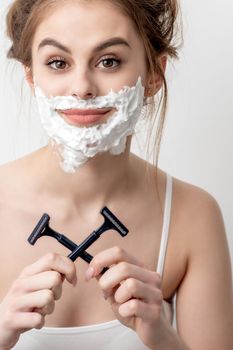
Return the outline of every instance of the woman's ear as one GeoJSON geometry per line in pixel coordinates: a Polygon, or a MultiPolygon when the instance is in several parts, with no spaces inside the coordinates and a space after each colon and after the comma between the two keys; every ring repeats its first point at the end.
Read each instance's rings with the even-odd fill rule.
{"type": "Polygon", "coordinates": [[[26,81],[27,81],[33,93],[34,93],[34,83],[32,71],[30,67],[24,66],[24,69],[26,81]]]}
{"type": "MultiPolygon", "coordinates": [[[[161,88],[163,84],[163,79],[160,73],[158,71],[154,73],[153,77],[149,77],[146,87],[145,92],[145,96],[147,97],[151,97],[155,95],[161,88]]],[[[164,74],[165,74],[167,62],[167,57],[168,56],[164,55],[159,58],[159,64],[160,68],[164,74]]]]}

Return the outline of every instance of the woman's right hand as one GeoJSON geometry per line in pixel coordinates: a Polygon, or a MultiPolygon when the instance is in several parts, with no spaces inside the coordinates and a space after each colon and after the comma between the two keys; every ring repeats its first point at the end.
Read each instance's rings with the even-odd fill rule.
{"type": "Polygon", "coordinates": [[[49,253],[44,256],[31,265],[27,266],[22,272],[18,278],[13,284],[5,297],[0,304],[0,350],[6,350],[10,349],[19,341],[20,334],[33,328],[39,329],[42,328],[45,322],[45,316],[50,314],[54,311],[55,303],[62,295],[62,285],[65,279],[75,286],[77,282],[76,269],[74,263],[66,257],[53,253],[49,253]]]}

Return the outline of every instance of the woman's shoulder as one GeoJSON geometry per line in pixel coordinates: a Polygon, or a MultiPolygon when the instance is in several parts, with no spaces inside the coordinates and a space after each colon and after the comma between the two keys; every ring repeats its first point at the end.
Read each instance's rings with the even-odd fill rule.
{"type": "Polygon", "coordinates": [[[189,256],[197,254],[199,255],[200,251],[211,249],[211,245],[225,245],[226,241],[226,237],[223,219],[220,207],[214,196],[205,190],[197,186],[175,178],[173,180],[173,192],[172,215],[172,222],[176,238],[183,242],[184,248],[189,256]]]}
{"type": "Polygon", "coordinates": [[[5,181],[8,181],[9,177],[11,180],[12,178],[16,179],[19,174],[25,171],[25,169],[31,158],[32,154],[24,156],[23,156],[17,159],[8,161],[9,162],[0,165],[0,179],[1,183],[5,181]]]}
{"type": "Polygon", "coordinates": [[[193,215],[203,211],[211,212],[212,211],[219,210],[219,206],[216,200],[213,195],[206,190],[198,186],[187,181],[182,180],[176,177],[162,169],[157,167],[150,163],[140,158],[136,157],[137,168],[142,170],[140,173],[142,179],[147,174],[151,180],[150,185],[155,183],[159,191],[161,197],[165,193],[167,178],[172,177],[173,198],[173,202],[178,210],[184,210],[187,214],[189,213],[193,215]]]}
{"type": "Polygon", "coordinates": [[[2,176],[5,174],[9,174],[9,175],[16,171],[18,173],[27,171],[28,167],[30,167],[31,166],[33,161],[35,162],[40,155],[44,150],[44,148],[40,148],[40,149],[34,151],[20,157],[16,159],[10,160],[9,161],[5,163],[0,165],[0,176],[2,176]]]}
{"type": "Polygon", "coordinates": [[[145,179],[145,174],[149,174],[148,178],[151,179],[147,182],[152,189],[155,183],[159,193],[160,199],[165,198],[166,188],[166,182],[169,175],[172,179],[172,207],[173,211],[175,211],[177,219],[181,218],[183,221],[186,217],[189,221],[191,218],[197,220],[198,222],[202,220],[205,221],[209,218],[211,219],[216,216],[216,212],[219,216],[220,212],[220,208],[216,200],[213,195],[206,190],[198,186],[187,181],[184,181],[168,173],[162,169],[158,168],[151,164],[141,159],[136,157],[137,169],[141,168],[140,173],[141,179],[145,179]]]}
{"type": "Polygon", "coordinates": [[[218,203],[214,196],[210,193],[204,189],[198,186],[184,181],[174,177],[173,180],[173,195],[174,207],[177,208],[177,212],[179,212],[179,215],[186,216],[190,219],[190,218],[197,220],[197,222],[204,221],[204,222],[209,218],[213,219],[217,213],[220,214],[220,208],[218,203]]]}
{"type": "Polygon", "coordinates": [[[195,240],[200,242],[207,241],[215,237],[216,240],[220,239],[225,239],[225,230],[221,210],[217,201],[211,193],[196,185],[180,179],[169,174],[165,171],[148,164],[148,168],[150,173],[155,180],[159,191],[159,195],[164,208],[165,201],[167,174],[172,178],[172,196],[171,219],[171,228],[170,232],[175,241],[183,242],[184,248],[187,252],[186,248],[195,240]],[[187,245],[185,248],[185,241],[187,245]]]}
{"type": "Polygon", "coordinates": [[[4,164],[0,165],[0,193],[2,198],[4,195],[9,196],[10,193],[14,193],[17,190],[24,187],[30,183],[30,176],[31,170],[30,172],[32,161],[37,153],[34,152],[22,157],[15,160],[12,160],[4,164]]]}

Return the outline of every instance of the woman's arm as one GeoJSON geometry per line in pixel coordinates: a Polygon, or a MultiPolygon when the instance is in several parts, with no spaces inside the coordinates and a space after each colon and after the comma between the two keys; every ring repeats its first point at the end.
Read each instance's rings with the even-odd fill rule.
{"type": "MultiPolygon", "coordinates": [[[[177,317],[178,333],[173,329],[164,315],[163,308],[162,281],[160,276],[146,267],[143,263],[119,247],[114,247],[101,252],[94,257],[86,274],[87,281],[97,276],[99,285],[118,319],[126,326],[133,329],[149,349],[157,350],[230,350],[233,343],[233,333],[232,294],[230,260],[223,223],[219,209],[216,203],[208,194],[191,186],[181,184],[181,188],[175,185],[174,208],[171,240],[179,241],[179,245],[186,256],[186,273],[179,286],[177,300],[177,317]],[[99,274],[105,266],[110,266],[109,270],[101,276],[99,274]]],[[[180,250],[175,254],[181,254],[180,250]]]]}
{"type": "Polygon", "coordinates": [[[214,199],[204,192],[198,190],[194,190],[189,199],[193,204],[186,206],[187,214],[187,225],[189,225],[187,237],[187,249],[189,249],[189,258],[187,272],[178,290],[177,297],[177,329],[181,337],[188,345],[193,350],[229,350],[233,349],[233,304],[231,270],[231,265],[223,221],[219,208],[214,199]]]}

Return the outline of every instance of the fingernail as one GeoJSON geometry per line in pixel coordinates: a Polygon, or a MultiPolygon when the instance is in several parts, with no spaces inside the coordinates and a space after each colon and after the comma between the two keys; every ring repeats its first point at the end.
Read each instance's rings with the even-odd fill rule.
{"type": "Polygon", "coordinates": [[[94,268],[93,267],[89,267],[85,274],[86,280],[89,281],[94,275],[94,268]]]}

